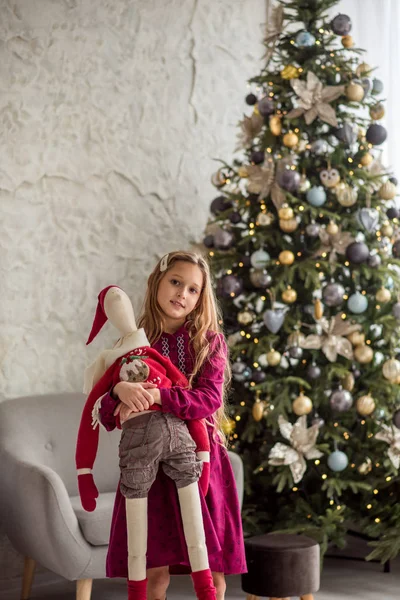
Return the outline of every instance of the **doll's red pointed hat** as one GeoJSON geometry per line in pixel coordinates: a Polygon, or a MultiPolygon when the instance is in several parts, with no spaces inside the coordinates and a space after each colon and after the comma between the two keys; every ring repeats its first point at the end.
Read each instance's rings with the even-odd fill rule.
{"type": "Polygon", "coordinates": [[[90,344],[97,335],[108,319],[104,309],[104,302],[105,296],[109,289],[120,286],[111,285],[105,288],[99,293],[98,298],[98,303],[91,331],[87,340],[86,345],[90,344]]]}

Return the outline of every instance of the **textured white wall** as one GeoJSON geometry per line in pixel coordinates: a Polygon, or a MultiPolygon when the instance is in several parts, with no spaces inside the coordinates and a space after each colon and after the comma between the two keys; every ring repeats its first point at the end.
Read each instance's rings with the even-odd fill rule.
{"type": "MultiPolygon", "coordinates": [[[[214,191],[208,179],[215,169],[214,157],[230,158],[235,144],[236,124],[243,113],[247,79],[258,72],[263,51],[261,46],[266,0],[0,0],[0,203],[1,207],[0,264],[1,298],[0,323],[0,392],[8,397],[43,392],[81,389],[83,367],[113,335],[109,329],[88,352],[84,347],[100,288],[115,282],[125,288],[140,307],[147,277],[156,260],[166,251],[189,247],[201,239],[214,191]]],[[[20,568],[4,539],[0,537],[1,574],[16,575],[20,568]]]]}
{"type": "Polygon", "coordinates": [[[209,179],[214,169],[213,157],[231,157],[237,125],[242,112],[246,78],[258,71],[261,54],[261,23],[265,21],[265,0],[112,0],[3,0],[0,4],[0,149],[0,200],[2,208],[1,265],[2,296],[0,365],[3,377],[2,391],[6,396],[81,388],[82,369],[88,357],[84,346],[98,291],[107,284],[118,283],[126,288],[140,306],[146,278],[155,261],[168,250],[188,247],[201,238],[213,192],[209,179]]]}

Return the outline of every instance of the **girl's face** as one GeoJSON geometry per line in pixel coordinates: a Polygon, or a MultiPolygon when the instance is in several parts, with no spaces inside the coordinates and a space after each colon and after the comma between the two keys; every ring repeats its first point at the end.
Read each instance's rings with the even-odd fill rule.
{"type": "Polygon", "coordinates": [[[203,283],[203,275],[201,270],[198,265],[182,261],[177,261],[170,270],[168,270],[161,280],[158,287],[157,298],[158,303],[164,315],[167,331],[171,333],[175,331],[185,322],[186,318],[196,306],[201,294],[203,283]]]}

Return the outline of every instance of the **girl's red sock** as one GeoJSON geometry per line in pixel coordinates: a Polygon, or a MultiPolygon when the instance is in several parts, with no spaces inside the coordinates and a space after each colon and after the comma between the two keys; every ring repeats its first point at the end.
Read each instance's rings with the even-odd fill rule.
{"type": "Polygon", "coordinates": [[[129,580],[127,581],[128,585],[128,600],[147,600],[147,577],[146,579],[138,581],[129,580]]]}
{"type": "Polygon", "coordinates": [[[196,594],[197,600],[216,600],[216,589],[213,582],[212,574],[210,568],[205,570],[196,572],[192,572],[191,576],[196,594]]]}

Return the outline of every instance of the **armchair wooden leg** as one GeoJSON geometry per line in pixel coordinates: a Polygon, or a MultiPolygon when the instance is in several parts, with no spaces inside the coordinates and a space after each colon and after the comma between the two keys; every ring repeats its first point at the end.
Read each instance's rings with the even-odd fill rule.
{"type": "Polygon", "coordinates": [[[28,557],[25,557],[24,564],[24,568],[21,597],[21,600],[28,600],[30,596],[34,575],[36,565],[36,561],[28,557]]]}
{"type": "Polygon", "coordinates": [[[258,596],[252,594],[248,594],[246,598],[246,600],[260,600],[258,596]]]}
{"type": "Polygon", "coordinates": [[[83,579],[81,580],[77,580],[76,585],[76,600],[90,600],[93,580],[91,579],[83,579]]]}
{"type": "Polygon", "coordinates": [[[306,594],[301,597],[301,600],[314,600],[314,598],[313,594],[306,594]]]}

